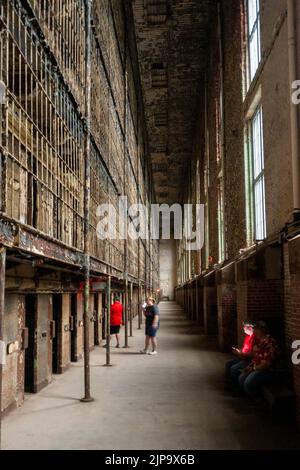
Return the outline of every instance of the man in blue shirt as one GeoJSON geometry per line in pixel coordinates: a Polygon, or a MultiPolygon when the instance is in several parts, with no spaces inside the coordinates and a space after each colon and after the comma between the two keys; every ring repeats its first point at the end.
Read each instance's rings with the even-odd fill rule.
{"type": "Polygon", "coordinates": [[[157,340],[156,336],[159,328],[159,316],[160,316],[158,307],[155,303],[155,300],[150,297],[147,299],[146,307],[144,309],[144,315],[146,320],[145,323],[145,348],[139,352],[143,354],[157,355],[157,340]],[[152,351],[149,351],[150,342],[152,346],[152,351]]]}

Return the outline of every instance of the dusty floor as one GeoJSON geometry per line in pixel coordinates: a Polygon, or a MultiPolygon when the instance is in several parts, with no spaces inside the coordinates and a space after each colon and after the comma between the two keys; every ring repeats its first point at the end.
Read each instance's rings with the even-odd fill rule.
{"type": "Polygon", "coordinates": [[[55,376],[53,383],[36,395],[28,395],[23,406],[6,416],[3,423],[3,449],[10,449],[166,449],[283,449],[300,447],[300,437],[292,429],[272,426],[268,414],[254,409],[243,399],[233,398],[223,391],[223,372],[226,356],[216,351],[214,338],[206,339],[198,329],[186,320],[179,307],[174,302],[161,303],[161,328],[159,334],[159,354],[155,356],[145,356],[138,353],[143,344],[143,330],[137,330],[135,320],[134,337],[130,339],[130,349],[112,349],[112,362],[115,367],[108,368],[102,367],[105,361],[105,350],[99,347],[91,354],[92,392],[95,399],[93,403],[85,404],[78,402],[82,395],[83,363],[74,364],[63,376],[55,376]]]}

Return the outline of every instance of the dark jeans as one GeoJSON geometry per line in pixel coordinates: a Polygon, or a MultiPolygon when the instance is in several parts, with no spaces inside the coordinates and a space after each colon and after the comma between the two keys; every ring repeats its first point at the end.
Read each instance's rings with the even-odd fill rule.
{"type": "Polygon", "coordinates": [[[243,360],[239,358],[234,358],[226,363],[225,368],[225,376],[227,385],[231,385],[230,386],[235,389],[238,388],[238,381],[239,377],[242,372],[247,366],[248,365],[247,361],[243,360]]]}
{"type": "Polygon", "coordinates": [[[272,371],[268,370],[256,370],[258,371],[253,371],[248,374],[242,373],[239,377],[239,385],[241,389],[245,392],[245,394],[253,398],[258,396],[260,392],[262,385],[270,383],[274,380],[274,375],[272,371]]]}

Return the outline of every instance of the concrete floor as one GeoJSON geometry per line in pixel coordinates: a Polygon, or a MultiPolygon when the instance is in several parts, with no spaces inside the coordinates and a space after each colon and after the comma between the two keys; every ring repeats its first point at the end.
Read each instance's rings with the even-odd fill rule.
{"type": "Polygon", "coordinates": [[[271,426],[269,415],[263,411],[258,412],[243,399],[233,398],[223,391],[223,372],[226,356],[216,351],[214,338],[206,339],[199,329],[186,320],[180,309],[174,302],[161,303],[161,328],[159,334],[160,347],[158,356],[139,355],[138,351],[143,345],[143,330],[136,330],[136,319],[134,327],[134,337],[130,339],[130,349],[112,349],[112,362],[115,367],[107,368],[101,366],[105,361],[105,349],[97,348],[91,355],[92,392],[95,399],[94,403],[84,404],[77,400],[82,396],[83,362],[75,364],[62,376],[55,376],[52,384],[36,395],[28,395],[23,406],[6,416],[3,423],[3,449],[100,449],[115,450],[130,449],[185,450],[208,449],[276,449],[300,448],[300,437],[293,429],[271,426]]]}

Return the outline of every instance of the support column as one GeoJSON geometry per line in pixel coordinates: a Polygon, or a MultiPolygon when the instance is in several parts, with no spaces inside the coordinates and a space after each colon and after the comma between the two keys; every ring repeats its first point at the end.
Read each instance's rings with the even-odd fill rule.
{"type": "Polygon", "coordinates": [[[86,83],[85,124],[85,183],[84,206],[84,257],[85,261],[84,272],[84,310],[83,314],[84,328],[84,396],[81,401],[86,402],[91,402],[93,399],[90,394],[90,356],[89,325],[90,321],[89,314],[89,303],[90,287],[89,283],[90,271],[90,264],[89,229],[90,195],[90,157],[91,141],[90,137],[91,129],[91,18],[92,0],[86,0],[85,9],[86,15],[86,74],[85,79],[86,83]]]}
{"type": "Polygon", "coordinates": [[[129,315],[130,335],[130,337],[133,337],[133,284],[131,281],[130,286],[130,299],[129,304],[130,308],[129,315]]]}
{"type": "MultiPolygon", "coordinates": [[[[145,299],[144,296],[145,298],[143,291],[143,287],[141,284],[141,296],[140,301],[144,303],[145,299]]],[[[141,309],[141,306],[140,309],[140,323],[141,327],[143,323],[143,313],[141,309]]]]}
{"type": "Polygon", "coordinates": [[[126,278],[125,283],[124,304],[124,313],[125,319],[124,317],[125,329],[124,327],[125,333],[125,341],[124,348],[128,348],[129,347],[128,344],[128,281],[126,278]]]}
{"type": "Polygon", "coordinates": [[[206,335],[218,335],[218,325],[217,302],[217,296],[216,275],[216,271],[212,271],[204,277],[204,292],[203,296],[204,300],[204,327],[206,335]]]}
{"type": "Polygon", "coordinates": [[[141,329],[141,304],[140,306],[141,300],[141,287],[140,282],[139,280],[138,289],[138,329],[141,329]]]}
{"type": "Polygon", "coordinates": [[[5,296],[5,278],[6,256],[6,248],[2,247],[0,249],[0,450],[1,448],[1,438],[2,416],[2,388],[3,366],[5,363],[5,355],[6,353],[4,341],[4,308],[5,300],[4,302],[5,296]]]}
{"type": "Polygon", "coordinates": [[[110,321],[111,301],[111,276],[109,275],[107,280],[106,293],[106,301],[107,305],[106,312],[106,362],[105,366],[109,367],[111,366],[110,359],[110,341],[111,337],[110,332],[110,321]]]}

